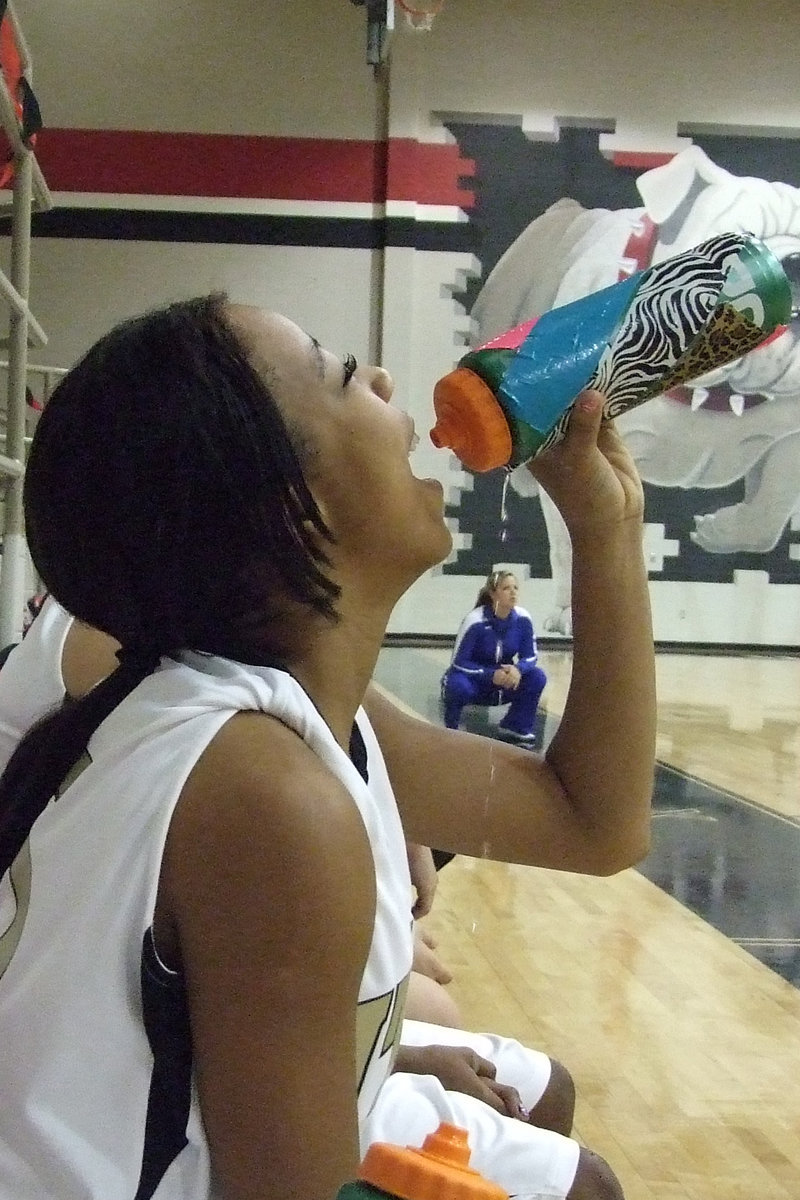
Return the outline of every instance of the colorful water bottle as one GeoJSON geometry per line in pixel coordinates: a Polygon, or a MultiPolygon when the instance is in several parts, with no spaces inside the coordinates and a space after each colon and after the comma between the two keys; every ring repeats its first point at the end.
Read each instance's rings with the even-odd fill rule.
{"type": "Polygon", "coordinates": [[[479,473],[499,467],[513,468],[563,437],[573,401],[583,388],[598,388],[607,399],[603,414],[609,418],[734,360],[782,332],[792,316],[792,289],[780,262],[763,242],[741,235],[723,234],[602,290],[552,310],[505,333],[462,357],[456,368],[437,382],[433,398],[437,421],[429,436],[436,447],[450,447],[466,468],[479,473]]]}
{"type": "Polygon", "coordinates": [[[467,1131],[443,1121],[436,1131],[427,1136],[421,1149],[397,1146],[385,1143],[375,1143],[370,1146],[361,1164],[358,1180],[346,1183],[339,1191],[337,1200],[430,1200],[509,1200],[508,1193],[468,1166],[470,1155],[467,1131]]]}

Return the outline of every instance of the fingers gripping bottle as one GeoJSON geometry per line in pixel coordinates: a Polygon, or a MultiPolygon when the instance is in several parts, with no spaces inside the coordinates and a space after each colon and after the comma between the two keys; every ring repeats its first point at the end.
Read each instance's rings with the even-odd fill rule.
{"type": "Polygon", "coordinates": [[[342,1185],[336,1200],[509,1200],[508,1193],[468,1166],[470,1153],[466,1131],[443,1121],[436,1131],[427,1136],[421,1150],[376,1142],[370,1146],[362,1162],[358,1180],[342,1185]]]}
{"type": "Polygon", "coordinates": [[[563,437],[573,401],[583,388],[597,388],[606,398],[604,417],[613,417],[680,384],[685,384],[739,358],[784,331],[793,312],[792,289],[779,261],[763,243],[743,235],[723,234],[602,290],[552,310],[497,337],[461,358],[456,368],[437,382],[434,391],[435,425],[430,434],[435,446],[451,448],[467,469],[481,473],[501,466],[511,469],[563,437]]]}

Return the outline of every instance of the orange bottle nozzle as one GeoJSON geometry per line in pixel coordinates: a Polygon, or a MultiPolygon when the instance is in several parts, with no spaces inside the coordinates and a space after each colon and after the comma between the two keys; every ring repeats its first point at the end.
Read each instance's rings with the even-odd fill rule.
{"type": "Polygon", "coordinates": [[[465,367],[458,367],[436,382],[433,398],[437,422],[429,434],[436,448],[451,448],[464,466],[476,472],[483,472],[508,464],[513,448],[511,431],[503,410],[491,389],[479,375],[465,367]]]}
{"type": "Polygon", "coordinates": [[[405,1148],[384,1143],[374,1143],[368,1148],[358,1176],[365,1182],[403,1200],[485,1200],[509,1200],[507,1192],[468,1166],[470,1154],[467,1131],[443,1121],[436,1131],[428,1135],[421,1149],[405,1148]]]}

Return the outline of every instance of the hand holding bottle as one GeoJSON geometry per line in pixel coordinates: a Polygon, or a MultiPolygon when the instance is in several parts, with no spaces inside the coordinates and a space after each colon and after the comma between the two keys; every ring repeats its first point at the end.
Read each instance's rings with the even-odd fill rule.
{"type": "Polygon", "coordinates": [[[528,461],[527,468],[548,493],[560,512],[573,538],[587,532],[598,532],[605,526],[632,521],[641,522],[644,510],[643,488],[636,466],[613,422],[603,419],[603,398],[598,392],[586,391],[578,396],[572,410],[565,437],[528,461]]]}

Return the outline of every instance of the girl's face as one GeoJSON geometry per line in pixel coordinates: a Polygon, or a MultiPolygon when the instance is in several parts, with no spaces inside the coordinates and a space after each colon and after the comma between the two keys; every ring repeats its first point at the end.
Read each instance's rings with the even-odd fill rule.
{"type": "Polygon", "coordinates": [[[229,310],[233,326],[243,335],[252,359],[281,408],[294,443],[300,447],[305,478],[337,543],[329,550],[337,570],[347,563],[384,580],[388,589],[404,589],[425,570],[441,561],[450,551],[452,540],[444,521],[442,485],[436,480],[415,478],[408,460],[417,440],[411,417],[390,404],[394,383],[383,367],[358,366],[349,354],[339,358],[282,315],[238,305],[229,310]]]}
{"type": "Polygon", "coordinates": [[[497,615],[504,617],[508,615],[516,604],[518,595],[518,582],[514,574],[508,574],[501,577],[497,585],[491,592],[493,608],[497,615]]]}

